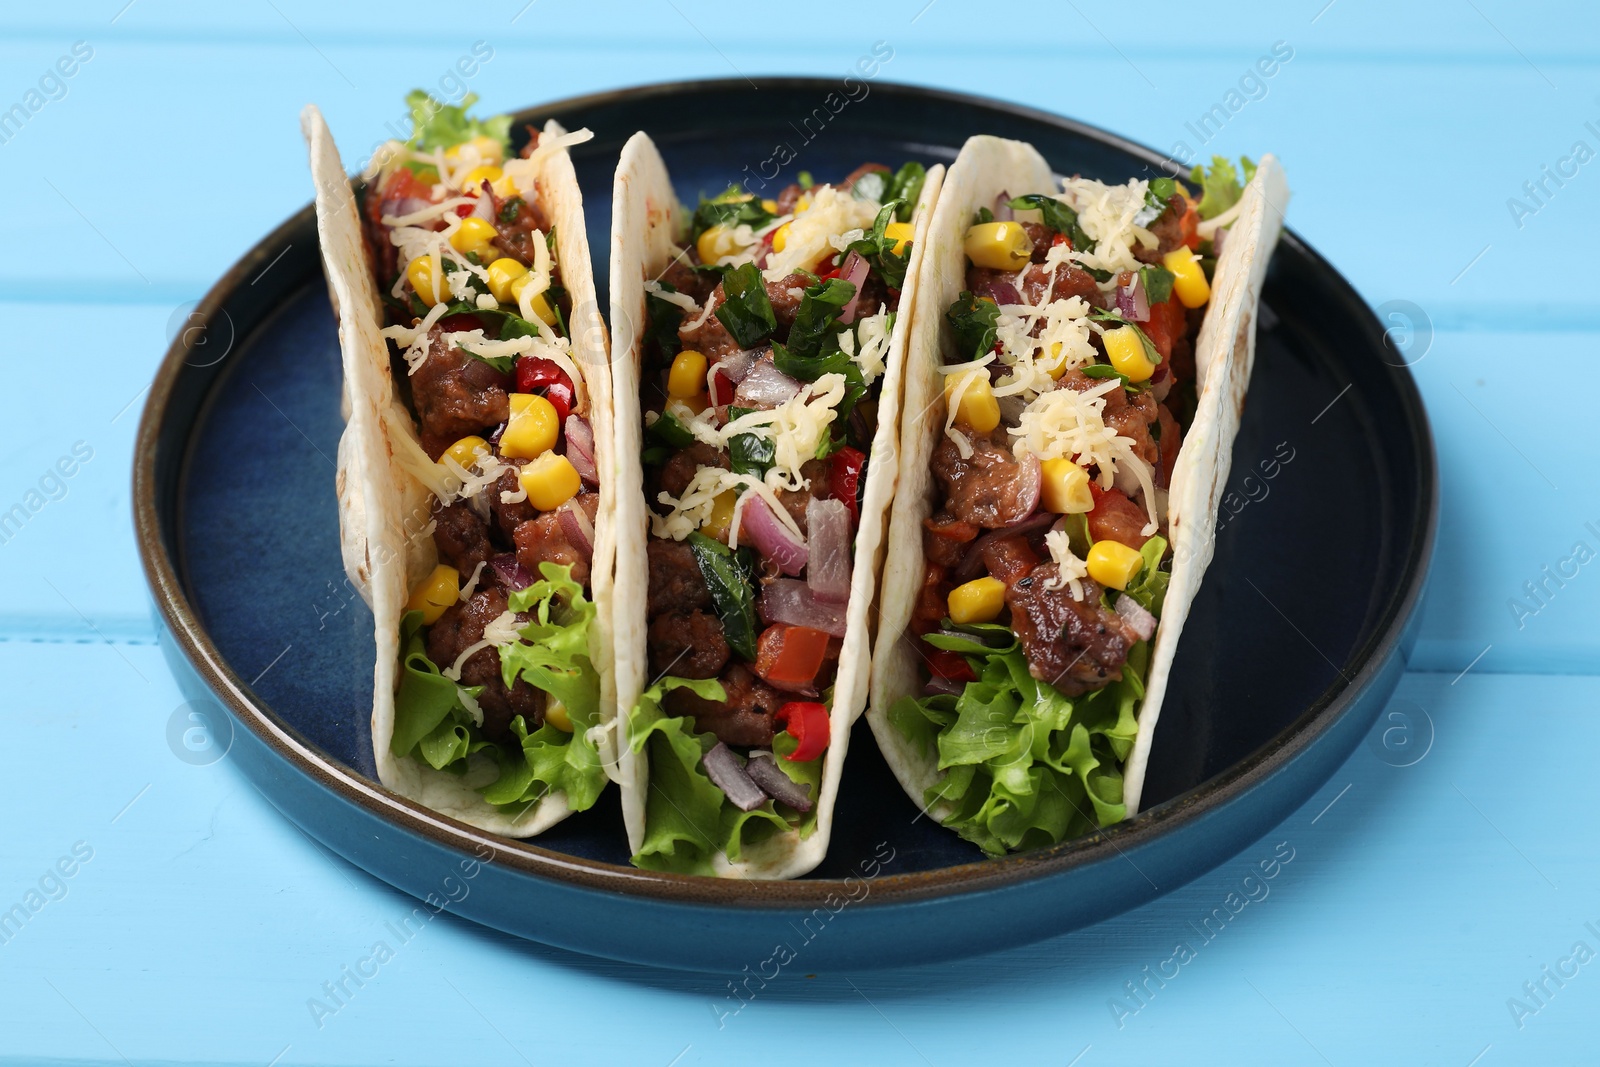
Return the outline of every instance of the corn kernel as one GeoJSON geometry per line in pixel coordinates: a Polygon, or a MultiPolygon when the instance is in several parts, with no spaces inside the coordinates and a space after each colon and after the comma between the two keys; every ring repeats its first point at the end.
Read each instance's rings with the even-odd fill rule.
{"type": "Polygon", "coordinates": [[[884,236],[895,241],[893,248],[893,253],[898,255],[903,253],[906,245],[914,236],[914,228],[911,224],[896,221],[886,224],[884,232],[884,236]]]}
{"type": "Polygon", "coordinates": [[[446,457],[465,469],[471,469],[478,457],[490,454],[490,446],[483,438],[475,435],[469,435],[458,440],[448,447],[441,456],[440,464],[446,457]]]}
{"type": "Polygon", "coordinates": [[[461,190],[468,195],[482,195],[481,183],[485,181],[491,182],[491,187],[496,180],[502,178],[503,172],[499,166],[483,165],[471,169],[461,178],[461,190]]]}
{"type": "Polygon", "coordinates": [[[702,353],[691,350],[683,350],[674,358],[669,372],[667,388],[669,396],[682,399],[686,399],[696,396],[706,388],[707,359],[702,353]]]}
{"type": "Polygon", "coordinates": [[[1045,510],[1058,514],[1086,513],[1094,509],[1094,500],[1090,491],[1088,474],[1083,468],[1066,458],[1051,458],[1041,462],[1042,488],[1042,504],[1045,510]]]}
{"type": "Polygon", "coordinates": [[[1067,361],[1063,353],[1063,346],[1061,342],[1052,342],[1049,349],[1048,354],[1041,352],[1036,362],[1053,380],[1060,380],[1067,368],[1067,361]]]}
{"type": "Polygon", "coordinates": [[[716,540],[726,543],[738,497],[737,491],[729,489],[714,498],[712,510],[700,528],[701,533],[716,540]]]}
{"type": "Polygon", "coordinates": [[[1193,251],[1184,246],[1165,254],[1162,264],[1175,275],[1173,289],[1183,307],[1192,309],[1204,306],[1210,298],[1210,286],[1206,279],[1203,269],[1193,251]]]}
{"type": "Polygon", "coordinates": [[[449,238],[450,244],[460,252],[482,255],[490,249],[490,243],[499,235],[494,227],[488,222],[475,216],[469,216],[462,219],[459,227],[449,238]]]}
{"type": "Polygon", "coordinates": [[[949,593],[947,605],[949,616],[954,623],[965,624],[990,622],[997,617],[1004,606],[1006,588],[1003,582],[993,577],[982,577],[958,586],[949,593]]]}
{"type": "Polygon", "coordinates": [[[503,199],[507,199],[519,195],[516,185],[511,177],[503,175],[491,182],[491,188],[495,194],[503,199]]]}
{"type": "MultiPolygon", "coordinates": [[[[530,298],[529,302],[534,315],[547,325],[554,326],[556,322],[555,314],[545,297],[545,291],[541,291],[530,298]]],[[[520,305],[523,290],[534,280],[531,271],[515,279],[510,286],[513,301],[520,305]]]]}
{"type": "Polygon", "coordinates": [[[738,253],[742,247],[731,228],[718,224],[710,227],[701,234],[696,243],[696,248],[702,263],[714,263],[723,258],[738,253]]]}
{"type": "Polygon", "coordinates": [[[1089,576],[1103,586],[1123,590],[1132,582],[1143,566],[1143,560],[1139,551],[1121,543],[1109,540],[1099,540],[1092,545],[1085,561],[1089,576]]]}
{"type": "Polygon", "coordinates": [[[574,497],[581,489],[581,479],[571,462],[564,456],[547,451],[522,468],[519,479],[530,504],[542,511],[553,510],[574,497]]]}
{"type": "Polygon", "coordinates": [[[776,200],[770,198],[761,200],[761,205],[764,211],[773,216],[778,215],[778,205],[776,200]]]}
{"type": "Polygon", "coordinates": [[[407,611],[422,611],[424,625],[433,625],[448,608],[458,600],[460,579],[459,574],[454,568],[442,564],[435,567],[434,571],[418,585],[411,595],[406,606],[407,611]]]}
{"type": "Polygon", "coordinates": [[[965,254],[976,266],[997,270],[1016,271],[1028,264],[1032,253],[1032,242],[1020,223],[1007,221],[976,224],[967,230],[963,244],[965,254]]]}
{"type": "Polygon", "coordinates": [[[546,398],[535,394],[510,394],[511,414],[500,441],[501,455],[510,458],[534,459],[555,446],[558,437],[559,427],[556,409],[546,398]]]}
{"type": "Polygon", "coordinates": [[[487,269],[489,287],[492,295],[501,303],[515,303],[517,298],[512,284],[529,273],[527,268],[515,259],[508,257],[501,257],[490,263],[487,269]]]}
{"type": "Polygon", "coordinates": [[[787,244],[787,239],[792,223],[785,223],[773,233],[772,245],[773,251],[780,253],[784,250],[787,244]]]}
{"type": "Polygon", "coordinates": [[[499,140],[483,135],[479,135],[459,144],[451,146],[445,150],[445,159],[455,162],[460,160],[465,149],[470,146],[475,150],[478,158],[487,163],[499,163],[503,158],[503,149],[499,140]]]}
{"type": "Polygon", "coordinates": [[[1000,421],[999,407],[991,387],[987,371],[982,369],[946,375],[944,383],[946,404],[950,405],[957,390],[963,382],[967,383],[955,405],[956,411],[955,422],[977,433],[985,434],[995,429],[1000,421]]]}
{"type": "Polygon", "coordinates": [[[1111,366],[1134,383],[1147,381],[1155,371],[1155,365],[1148,357],[1136,326],[1126,325],[1106,330],[1102,338],[1111,366]]]}
{"type": "Polygon", "coordinates": [[[568,734],[573,733],[573,725],[568,712],[563,703],[552,696],[548,698],[544,714],[544,722],[558,730],[568,734]]]}
{"type": "Polygon", "coordinates": [[[794,209],[794,214],[798,215],[808,210],[812,202],[810,195],[808,193],[800,195],[796,203],[794,209]]]}
{"type": "Polygon", "coordinates": [[[423,255],[412,260],[406,270],[407,278],[416,294],[424,304],[430,307],[437,303],[450,297],[449,290],[442,277],[437,280],[438,287],[436,291],[433,267],[433,256],[423,255]]]}

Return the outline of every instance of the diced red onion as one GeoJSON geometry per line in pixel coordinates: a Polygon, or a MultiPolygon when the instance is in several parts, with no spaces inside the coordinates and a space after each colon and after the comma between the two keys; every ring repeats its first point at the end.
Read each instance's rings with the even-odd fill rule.
{"type": "Polygon", "coordinates": [[[862,291],[862,287],[868,272],[868,262],[855,251],[851,251],[842,265],[840,277],[854,286],[855,290],[851,298],[842,308],[837,321],[844,326],[853,322],[862,291]]]}
{"type": "Polygon", "coordinates": [[[1227,227],[1223,227],[1216,230],[1212,236],[1212,252],[1213,256],[1221,256],[1226,236],[1229,232],[1227,227]]]}
{"type": "Polygon", "coordinates": [[[923,688],[923,696],[942,695],[960,695],[963,691],[965,683],[937,675],[930,675],[923,688]]]}
{"type": "Polygon", "coordinates": [[[720,424],[727,421],[727,406],[736,396],[738,384],[746,377],[755,359],[755,352],[739,351],[713,364],[708,376],[709,393],[720,424]]]}
{"type": "Polygon", "coordinates": [[[592,429],[587,420],[575,414],[570,414],[565,421],[564,428],[566,440],[566,456],[584,482],[597,486],[599,482],[595,458],[595,449],[592,429]]]}
{"type": "Polygon", "coordinates": [[[732,803],[742,811],[751,811],[765,803],[768,796],[754,782],[741,764],[740,757],[724,743],[719,741],[703,758],[702,765],[711,781],[721,789],[732,803]]]}
{"type": "Polygon", "coordinates": [[[793,578],[782,578],[766,583],[757,604],[762,619],[766,624],[785,623],[822,631],[837,637],[845,637],[846,629],[845,604],[821,601],[806,583],[793,578]]]}
{"type": "Polygon", "coordinates": [[[996,197],[992,209],[995,221],[1013,221],[1015,217],[1014,212],[1008,203],[1012,198],[1008,192],[1002,190],[996,197]]]}
{"type": "Polygon", "coordinates": [[[809,794],[809,786],[798,783],[789,778],[769,755],[763,752],[753,753],[743,769],[747,776],[768,796],[802,813],[811,811],[812,803],[809,794]]]}
{"type": "Polygon", "coordinates": [[[506,553],[491,558],[490,563],[501,583],[507,591],[517,591],[533,584],[535,580],[534,576],[519,562],[514,554],[506,553]]]}
{"type": "Polygon", "coordinates": [[[983,297],[987,296],[1000,306],[1022,304],[1021,295],[1014,285],[1009,282],[998,279],[991,279],[980,283],[974,292],[974,296],[983,297]]]}
{"type": "Polygon", "coordinates": [[[956,580],[963,582],[979,576],[985,569],[982,550],[996,541],[1017,536],[1027,536],[1055,522],[1058,517],[1049,512],[1038,512],[1017,525],[990,531],[975,539],[970,545],[953,573],[956,580]]]}
{"type": "Polygon", "coordinates": [[[1017,475],[1018,483],[1016,517],[1007,526],[1013,528],[1027,521],[1038,508],[1042,489],[1042,472],[1040,461],[1032,453],[1028,453],[1019,462],[1017,475]]]}
{"type": "Polygon", "coordinates": [[[754,491],[745,495],[740,515],[740,537],[748,535],[748,539],[764,557],[772,561],[785,575],[798,576],[805,568],[809,555],[806,543],[797,537],[773,513],[764,498],[754,491]]]}
{"type": "Polygon", "coordinates": [[[716,366],[728,379],[736,385],[746,377],[755,361],[756,353],[748,350],[742,350],[723,358],[717,362],[716,366]]]}
{"type": "Polygon", "coordinates": [[[563,533],[567,540],[580,554],[587,563],[592,558],[594,538],[594,527],[586,512],[574,500],[570,500],[557,511],[557,517],[563,533]]]}
{"type": "Polygon", "coordinates": [[[1149,640],[1154,633],[1157,625],[1157,619],[1133,597],[1123,593],[1118,597],[1114,607],[1116,612],[1142,640],[1149,640]]]}
{"type": "MultiPolygon", "coordinates": [[[[470,215],[493,224],[494,216],[493,200],[488,189],[484,187],[477,196],[477,200],[470,215]]],[[[480,184],[485,187],[490,184],[485,181],[480,184]]]]}
{"type": "Polygon", "coordinates": [[[792,398],[800,391],[801,383],[778,370],[771,360],[763,359],[753,363],[748,372],[740,382],[735,394],[735,404],[742,407],[768,409],[779,406],[792,398]]]}
{"type": "Polygon", "coordinates": [[[1142,273],[1134,273],[1132,282],[1127,285],[1118,287],[1116,291],[1116,306],[1123,316],[1133,322],[1148,322],[1150,311],[1147,297],[1142,281],[1142,273]]]}
{"type": "Polygon", "coordinates": [[[390,199],[383,201],[380,207],[380,216],[393,216],[398,217],[411,214],[431,206],[432,201],[418,197],[407,197],[398,199],[390,199]]]}
{"type": "Polygon", "coordinates": [[[807,526],[809,543],[807,581],[812,591],[819,600],[839,604],[846,602],[849,596],[852,570],[851,551],[851,523],[849,506],[842,500],[820,499],[814,497],[807,503],[807,526]]]}

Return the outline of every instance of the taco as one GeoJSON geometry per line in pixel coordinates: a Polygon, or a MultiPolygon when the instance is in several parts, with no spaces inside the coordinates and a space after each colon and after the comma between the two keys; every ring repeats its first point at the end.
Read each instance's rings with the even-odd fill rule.
{"type": "Polygon", "coordinates": [[[641,132],[625,145],[615,180],[610,319],[618,333],[615,366],[619,541],[614,628],[619,706],[626,710],[617,745],[624,812],[634,864],[650,869],[747,877],[790,878],[814,868],[825,852],[850,729],[865,702],[876,578],[896,472],[902,354],[912,319],[922,241],[944,168],[863,166],[829,184],[806,175],[769,199],[734,187],[689,211],[681,210],[656,146],[641,132]]]}
{"type": "Polygon", "coordinates": [[[907,361],[899,486],[892,513],[868,716],[877,741],[904,788],[932,817],[992,854],[1049,845],[1117,822],[1137,812],[1150,745],[1177,640],[1212,552],[1217,509],[1253,359],[1255,314],[1264,272],[1279,231],[1288,191],[1275,158],[1244,164],[1244,186],[1226,159],[1191,174],[1196,191],[1169,177],[1109,184],[1077,176],[1058,181],[1031,145],[981,135],[968,141],[951,169],[929,229],[907,361]]]}
{"type": "Polygon", "coordinates": [[[371,731],[377,775],[394,792],[481,829],[528,837],[597,800],[613,763],[607,723],[612,706],[610,653],[598,618],[609,606],[614,545],[609,420],[610,390],[605,329],[598,314],[579,189],[566,148],[590,137],[549,123],[513,154],[510,116],[479,120],[467,115],[473,97],[449,107],[418,91],[408,96],[415,128],[410,139],[383,144],[353,189],[319,111],[308,106],[301,119],[310,148],[323,261],[339,322],[348,422],[339,447],[337,479],[344,564],[374,612],[376,655],[371,731]]]}

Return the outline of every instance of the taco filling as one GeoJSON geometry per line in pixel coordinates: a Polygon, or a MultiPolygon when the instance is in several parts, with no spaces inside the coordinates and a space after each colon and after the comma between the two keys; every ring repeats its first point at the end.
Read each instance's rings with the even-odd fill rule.
{"type": "Polygon", "coordinates": [[[597,719],[599,680],[588,649],[596,612],[588,588],[598,499],[589,396],[567,332],[572,303],[563,288],[549,206],[536,176],[540,156],[589,137],[532,129],[520,156],[510,155],[510,116],[479,120],[467,117],[472,95],[453,108],[417,92],[409,96],[415,128],[409,141],[384,144],[367,173],[361,210],[386,316],[396,381],[433,468],[417,473],[432,493],[430,514],[405,517],[408,536],[431,538],[439,564],[412,588],[399,634],[403,666],[390,751],[465,775],[489,803],[524,809],[550,792],[563,791],[572,811],[592,806],[606,780],[590,730],[597,719]]]}
{"type": "Polygon", "coordinates": [[[719,853],[738,862],[741,849],[777,832],[812,833],[855,560],[853,550],[885,367],[911,254],[912,215],[927,172],[911,162],[897,171],[869,163],[835,184],[815,184],[806,174],[771,200],[735,188],[697,205],[684,251],[645,290],[649,322],[642,355],[645,489],[649,513],[647,659],[652,685],[629,715],[633,750],[649,752],[650,777],[644,840],[633,860],[642,867],[703,871],[719,853]]]}
{"type": "Polygon", "coordinates": [[[943,435],[933,451],[934,510],[923,523],[924,571],[910,626],[927,679],[921,696],[902,697],[888,712],[899,733],[936,751],[942,776],[923,801],[951,812],[943,822],[992,854],[1050,844],[1123,819],[1123,766],[1134,743],[1151,643],[1157,631],[1171,569],[1166,510],[1167,488],[1195,408],[1194,347],[1210,297],[1222,213],[1239,199],[1240,186],[1231,166],[1221,161],[1209,172],[1192,176],[1205,190],[1199,200],[1170,177],[1112,185],[1076,177],[1063,180],[1060,192],[1001,197],[971,218],[964,235],[965,290],[945,312],[943,435]]]}

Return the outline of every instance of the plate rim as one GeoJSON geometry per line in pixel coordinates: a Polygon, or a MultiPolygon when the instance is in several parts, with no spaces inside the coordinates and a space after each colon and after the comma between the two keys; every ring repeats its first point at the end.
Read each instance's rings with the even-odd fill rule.
{"type": "MultiPolygon", "coordinates": [[[[495,862],[525,874],[567,883],[576,888],[650,897],[663,902],[769,910],[821,906],[830,895],[850,891],[849,879],[738,880],[648,871],[541,848],[537,839],[510,839],[482,831],[406,799],[309,745],[248,689],[213,643],[166,550],[157,460],[165,417],[190,353],[182,332],[172,340],[154,378],[136,434],[132,483],[135,537],[156,610],[192,669],[234,719],[290,766],[348,804],[355,804],[399,829],[470,856],[492,848],[495,862]]],[[[1419,459],[1417,506],[1405,558],[1407,580],[1392,591],[1378,614],[1373,635],[1346,658],[1356,671],[1342,671],[1294,720],[1248,755],[1189,790],[1108,829],[1041,849],[916,872],[877,875],[863,904],[878,908],[936,898],[978,894],[1050,877],[1139,850],[1241,799],[1310,747],[1345,717],[1399,648],[1424,590],[1437,532],[1439,505],[1438,460],[1426,409],[1409,366],[1390,364],[1390,376],[1419,459]]],[[[654,82],[565,98],[510,112],[518,124],[540,117],[635,100],[744,88],[749,84],[777,90],[832,90],[838,79],[803,76],[760,76],[654,82]]],[[[1093,139],[1163,169],[1171,157],[1103,128],[1011,101],[908,83],[871,79],[874,92],[991,110],[1093,139]]],[[[193,310],[206,324],[294,232],[315,228],[314,205],[307,203],[255,244],[215,282],[193,310]]],[[[1384,332],[1374,312],[1345,276],[1287,226],[1279,244],[1306,258],[1356,308],[1375,337],[1384,332]]]]}

